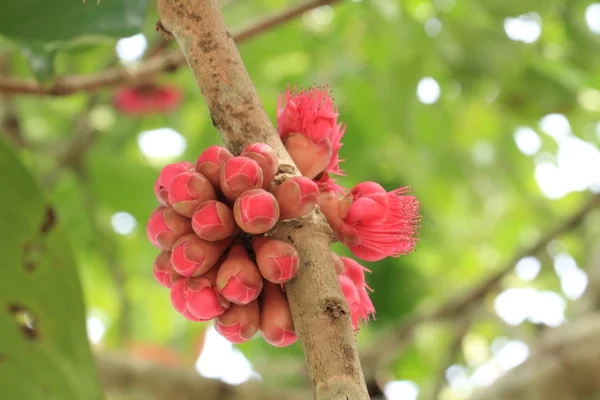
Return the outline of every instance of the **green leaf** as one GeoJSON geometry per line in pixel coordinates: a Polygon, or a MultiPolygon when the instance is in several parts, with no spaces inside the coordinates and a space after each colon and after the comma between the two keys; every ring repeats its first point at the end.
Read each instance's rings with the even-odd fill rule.
{"type": "Polygon", "coordinates": [[[3,277],[0,281],[0,386],[3,399],[55,400],[103,399],[102,392],[86,335],[85,322],[85,312],[79,280],[70,248],[51,208],[46,202],[37,184],[8,146],[0,139],[0,185],[5,189],[0,196],[0,244],[3,256],[3,277]]]}
{"type": "Polygon", "coordinates": [[[46,43],[69,40],[78,36],[95,34],[116,37],[130,36],[139,32],[143,27],[147,5],[147,0],[100,1],[98,5],[96,0],[89,0],[84,3],[80,0],[61,0],[47,1],[25,0],[4,0],[0,17],[0,34],[22,42],[31,42],[46,43]]]}
{"type": "Polygon", "coordinates": [[[42,46],[30,45],[32,46],[24,46],[22,50],[36,79],[40,82],[46,82],[53,78],[55,72],[54,61],[57,50],[53,48],[48,50],[42,46]]]}

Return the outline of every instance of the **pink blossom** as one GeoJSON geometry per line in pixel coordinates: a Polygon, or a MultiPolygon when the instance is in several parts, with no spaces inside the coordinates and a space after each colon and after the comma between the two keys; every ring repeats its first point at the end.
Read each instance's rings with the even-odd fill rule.
{"type": "Polygon", "coordinates": [[[322,194],[319,200],[319,205],[335,232],[339,240],[350,248],[354,255],[365,261],[378,261],[386,257],[396,257],[414,250],[417,240],[415,236],[420,218],[419,213],[419,203],[415,196],[406,196],[410,188],[404,187],[388,192],[375,182],[364,182],[354,187],[346,197],[339,199],[332,193],[322,194]]]}
{"type": "Polygon", "coordinates": [[[342,175],[343,173],[339,167],[339,151],[342,145],[341,139],[345,131],[345,126],[337,122],[338,112],[334,106],[333,101],[327,88],[313,88],[309,90],[297,92],[288,88],[285,94],[278,98],[277,125],[278,131],[290,154],[304,175],[313,178],[324,171],[330,173],[342,175]],[[299,139],[299,135],[304,136],[310,143],[299,139]]]}

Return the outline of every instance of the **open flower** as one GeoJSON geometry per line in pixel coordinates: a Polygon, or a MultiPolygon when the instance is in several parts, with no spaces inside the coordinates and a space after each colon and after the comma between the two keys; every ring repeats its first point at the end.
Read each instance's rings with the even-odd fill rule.
{"type": "Polygon", "coordinates": [[[329,93],[328,89],[320,88],[314,88],[307,91],[296,92],[288,89],[284,95],[280,96],[278,101],[277,124],[278,132],[290,155],[304,176],[314,179],[324,172],[342,175],[343,173],[339,167],[339,151],[342,145],[341,140],[346,128],[337,121],[338,114],[329,93]]]}
{"type": "Polygon", "coordinates": [[[354,187],[347,196],[340,198],[333,192],[322,193],[319,201],[319,205],[340,241],[349,247],[355,256],[366,261],[378,261],[388,256],[394,257],[413,251],[417,241],[415,236],[419,220],[419,203],[415,196],[407,196],[408,188],[404,187],[388,192],[376,182],[364,182],[354,187]]]}

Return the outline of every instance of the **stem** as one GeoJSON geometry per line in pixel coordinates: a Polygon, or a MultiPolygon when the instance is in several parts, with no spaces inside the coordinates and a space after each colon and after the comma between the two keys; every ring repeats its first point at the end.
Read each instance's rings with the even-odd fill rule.
{"type": "MultiPolygon", "coordinates": [[[[348,307],[338,283],[329,249],[331,230],[320,211],[316,210],[299,220],[280,222],[268,236],[292,243],[300,254],[301,266],[298,276],[285,286],[293,317],[296,331],[302,343],[315,398],[320,399],[368,399],[366,388],[357,353],[348,307]]],[[[286,150],[261,103],[232,38],[227,29],[215,0],[157,0],[162,27],[176,38],[192,70],[210,111],[213,123],[219,131],[224,142],[234,154],[239,154],[246,145],[258,142],[267,143],[274,149],[279,158],[280,165],[276,182],[300,174],[286,150]]]]}

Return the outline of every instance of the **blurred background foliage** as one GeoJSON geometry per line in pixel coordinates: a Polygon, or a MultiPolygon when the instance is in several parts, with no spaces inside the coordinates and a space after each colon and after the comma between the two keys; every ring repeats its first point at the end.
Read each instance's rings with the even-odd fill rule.
{"type": "MultiPolygon", "coordinates": [[[[441,304],[468,288],[512,258],[517,249],[532,244],[600,187],[600,3],[584,0],[360,0],[319,7],[240,44],[240,52],[269,115],[274,122],[278,95],[288,86],[329,85],[339,107],[340,120],[348,124],[341,155],[346,175],[338,182],[348,187],[365,180],[376,180],[389,189],[409,185],[422,204],[422,225],[416,253],[397,259],[363,264],[374,272],[366,278],[372,288],[377,320],[363,326],[357,337],[360,349],[377,348],[380,332],[398,329],[409,314],[441,304]]],[[[170,162],[195,159],[205,147],[220,142],[189,69],[181,67],[174,72],[157,74],[146,81],[177,87],[184,99],[175,111],[138,117],[123,114],[113,105],[115,87],[61,97],[0,94],[3,137],[39,183],[55,210],[75,257],[87,313],[88,337],[97,351],[120,350],[161,363],[194,367],[204,375],[235,383],[260,375],[266,384],[285,387],[305,385],[300,344],[283,349],[272,348],[257,338],[232,350],[206,325],[184,321],[171,306],[168,292],[153,281],[152,264],[157,252],[146,239],[145,223],[156,203],[151,187],[161,167],[170,162]]],[[[557,238],[536,255],[521,260],[463,330],[456,324],[420,326],[410,345],[385,372],[386,394],[393,399],[434,398],[462,399],[527,358],[529,346],[541,329],[566,323],[587,286],[598,244],[600,214],[591,212],[581,228],[557,238]]],[[[0,8],[0,50],[3,74],[15,78],[36,78],[44,84],[64,75],[85,75],[119,64],[132,68],[157,49],[176,48],[176,43],[165,44],[154,29],[158,16],[154,2],[140,0],[121,2],[52,2],[33,12],[32,1],[7,1],[0,8]]],[[[289,0],[222,0],[222,9],[232,32],[296,3],[289,0]]],[[[0,206],[27,213],[10,202],[20,198],[0,196],[0,206]]],[[[9,176],[18,168],[7,166],[0,174],[9,176]]],[[[334,250],[349,255],[341,245],[334,250]]]]}

